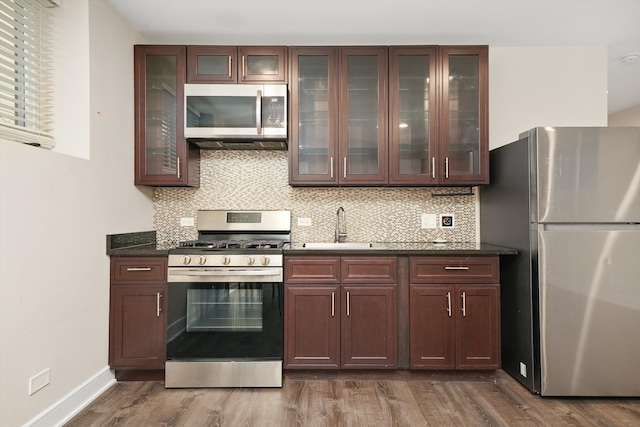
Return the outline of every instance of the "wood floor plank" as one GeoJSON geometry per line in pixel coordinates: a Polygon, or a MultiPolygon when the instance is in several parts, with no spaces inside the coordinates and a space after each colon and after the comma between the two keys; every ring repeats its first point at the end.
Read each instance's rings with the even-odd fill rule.
{"type": "Polygon", "coordinates": [[[483,380],[476,375],[465,379],[464,374],[447,378],[442,376],[381,375],[377,380],[374,373],[355,375],[349,380],[349,372],[321,374],[286,379],[282,388],[270,389],[165,389],[162,381],[140,382],[118,382],[70,421],[67,427],[148,427],[207,427],[211,426],[230,427],[287,427],[291,426],[318,427],[436,426],[440,427],[477,426],[521,427],[544,426],[586,426],[611,427],[640,426],[640,399],[606,399],[544,398],[534,395],[503,371],[499,371],[483,380]]]}

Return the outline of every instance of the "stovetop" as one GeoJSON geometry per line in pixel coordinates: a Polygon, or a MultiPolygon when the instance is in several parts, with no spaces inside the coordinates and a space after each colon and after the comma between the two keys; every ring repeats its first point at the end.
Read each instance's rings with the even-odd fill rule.
{"type": "Polygon", "coordinates": [[[182,249],[187,248],[216,250],[221,249],[225,250],[246,249],[280,249],[284,247],[287,242],[283,240],[265,240],[257,239],[255,240],[193,240],[180,242],[178,248],[182,249]]]}

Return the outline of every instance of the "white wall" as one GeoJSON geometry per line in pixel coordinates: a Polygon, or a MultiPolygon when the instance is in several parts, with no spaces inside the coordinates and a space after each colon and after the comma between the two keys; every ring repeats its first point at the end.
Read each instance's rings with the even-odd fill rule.
{"type": "Polygon", "coordinates": [[[490,105],[489,120],[490,148],[495,148],[516,140],[521,132],[537,126],[607,126],[607,51],[605,46],[588,46],[586,47],[534,47],[514,48],[508,47],[490,48],[489,62],[490,66],[490,105]]]}
{"type": "Polygon", "coordinates": [[[108,335],[109,261],[105,253],[105,234],[152,229],[152,195],[133,187],[133,51],[136,35],[102,0],[66,0],[56,14],[56,29],[82,38],[79,42],[65,44],[57,70],[69,76],[82,70],[73,87],[64,89],[61,116],[68,118],[57,124],[63,139],[59,144],[69,147],[83,147],[90,160],[0,140],[0,426],[20,426],[52,406],[87,380],[107,367],[108,335]],[[51,384],[28,397],[28,378],[46,368],[51,369],[51,384]]]}
{"type": "Polygon", "coordinates": [[[640,126],[640,105],[609,116],[608,122],[609,126],[640,126]]]}

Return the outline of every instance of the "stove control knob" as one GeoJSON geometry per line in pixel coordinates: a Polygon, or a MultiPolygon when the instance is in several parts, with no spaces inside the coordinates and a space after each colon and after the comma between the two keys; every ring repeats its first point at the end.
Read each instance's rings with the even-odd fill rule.
{"type": "Polygon", "coordinates": [[[227,256],[225,255],[221,257],[221,262],[223,265],[227,265],[229,264],[231,260],[229,256],[227,256]]]}
{"type": "Polygon", "coordinates": [[[185,265],[189,264],[191,261],[191,257],[187,255],[184,255],[182,258],[182,263],[185,265]]]}
{"type": "Polygon", "coordinates": [[[207,259],[206,256],[199,256],[197,261],[199,265],[203,265],[206,264],[207,259]]]}
{"type": "Polygon", "coordinates": [[[270,263],[270,258],[267,256],[262,256],[261,260],[261,264],[265,266],[269,265],[270,263]]]}
{"type": "Polygon", "coordinates": [[[254,265],[255,261],[255,258],[251,256],[247,256],[246,259],[246,264],[249,265],[254,265]]]}

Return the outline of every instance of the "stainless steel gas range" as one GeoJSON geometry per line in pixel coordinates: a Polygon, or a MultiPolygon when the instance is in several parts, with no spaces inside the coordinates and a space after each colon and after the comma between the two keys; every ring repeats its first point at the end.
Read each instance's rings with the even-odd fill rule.
{"type": "Polygon", "coordinates": [[[283,250],[291,241],[290,211],[230,211],[214,210],[197,212],[198,240],[179,243],[178,247],[169,251],[167,311],[167,354],[165,384],[166,388],[197,387],[282,387],[284,289],[283,284],[283,250]]]}

